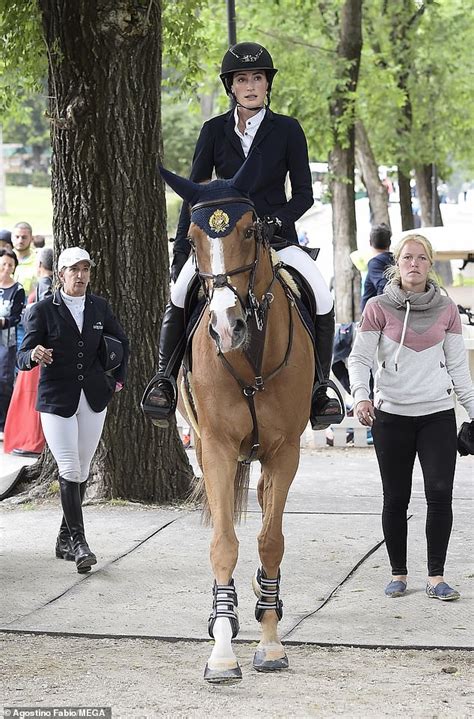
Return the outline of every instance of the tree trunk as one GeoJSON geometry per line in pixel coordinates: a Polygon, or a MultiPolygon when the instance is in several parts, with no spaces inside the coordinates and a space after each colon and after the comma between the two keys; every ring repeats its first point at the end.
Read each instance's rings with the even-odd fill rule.
{"type": "MultiPolygon", "coordinates": [[[[443,226],[438,193],[436,187],[436,175],[433,176],[433,166],[431,163],[424,165],[417,165],[415,168],[416,181],[421,210],[422,226],[443,226]],[[433,188],[435,191],[433,196],[433,188]]],[[[435,261],[434,268],[444,286],[452,285],[453,279],[452,269],[450,261],[435,261]]]]}
{"type": "Polygon", "coordinates": [[[164,503],[187,496],[192,472],[174,426],[169,430],[158,430],[145,420],[139,408],[141,394],[153,370],[160,322],[169,291],[165,200],[163,184],[157,172],[161,154],[161,10],[159,2],[139,3],[128,0],[98,0],[92,3],[85,0],[39,0],[49,60],[49,88],[53,154],[52,175],[55,251],[74,245],[86,246],[96,263],[91,284],[92,291],[107,298],[130,338],[131,358],[126,386],[112,401],[92,470],[105,496],[164,503]]]}
{"type": "Polygon", "coordinates": [[[415,171],[417,191],[421,210],[421,222],[422,226],[441,226],[443,225],[438,194],[436,188],[433,198],[433,184],[436,185],[436,178],[433,178],[433,166],[431,163],[424,165],[416,165],[415,171]]]}
{"type": "Polygon", "coordinates": [[[400,168],[398,172],[399,198],[400,202],[400,208],[402,231],[409,230],[414,228],[414,220],[411,199],[411,194],[410,179],[400,168]]]}
{"type": "Polygon", "coordinates": [[[381,182],[378,171],[378,167],[363,123],[360,120],[355,123],[355,151],[356,163],[361,174],[362,179],[367,190],[371,212],[371,224],[375,225],[384,223],[390,227],[390,220],[388,208],[388,195],[386,187],[381,182]]]}
{"type": "Polygon", "coordinates": [[[357,249],[354,183],[354,164],[355,142],[354,119],[354,98],[357,86],[362,45],[361,14],[362,0],[345,0],[341,13],[337,53],[339,82],[330,103],[331,118],[333,133],[333,146],[329,160],[331,176],[332,210],[335,278],[334,279],[337,322],[349,322],[355,320],[358,315],[360,302],[360,274],[351,261],[349,253],[357,249]]]}

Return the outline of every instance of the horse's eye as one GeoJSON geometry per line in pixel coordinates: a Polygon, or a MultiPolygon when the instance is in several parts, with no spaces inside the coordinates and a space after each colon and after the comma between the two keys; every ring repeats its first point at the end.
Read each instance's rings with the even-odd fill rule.
{"type": "Polygon", "coordinates": [[[254,227],[252,226],[247,228],[246,229],[244,232],[244,237],[245,239],[249,239],[253,237],[254,233],[254,227]]]}

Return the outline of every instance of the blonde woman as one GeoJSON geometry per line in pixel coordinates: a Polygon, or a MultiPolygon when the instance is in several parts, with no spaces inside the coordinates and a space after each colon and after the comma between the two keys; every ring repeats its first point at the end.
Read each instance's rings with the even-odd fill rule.
{"type": "Polygon", "coordinates": [[[426,592],[429,597],[446,601],[458,599],[461,595],[444,581],[444,567],[452,525],[452,492],[456,459],[457,438],[454,408],[455,393],[473,421],[474,415],[474,394],[463,341],[459,314],[455,302],[441,294],[433,269],[433,250],[428,240],[415,232],[403,238],[394,251],[395,265],[388,270],[389,281],[383,294],[369,300],[365,308],[349,363],[351,384],[357,415],[362,424],[371,427],[382,480],[384,500],[382,518],[383,530],[393,576],[384,592],[390,598],[405,594],[407,586],[407,510],[410,500],[414,460],[418,456],[423,472],[427,511],[426,524],[428,575],[426,592]],[[369,378],[375,355],[377,360],[373,403],[369,398],[369,378]]]}

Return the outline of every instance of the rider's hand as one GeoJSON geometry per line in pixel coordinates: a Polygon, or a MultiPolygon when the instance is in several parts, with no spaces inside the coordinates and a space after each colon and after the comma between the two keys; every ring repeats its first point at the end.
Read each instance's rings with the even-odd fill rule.
{"type": "Polygon", "coordinates": [[[278,235],[280,231],[282,226],[282,222],[278,218],[267,215],[263,219],[265,226],[265,232],[267,241],[271,242],[275,234],[278,235]]]}
{"type": "Polygon", "coordinates": [[[182,269],[188,258],[187,253],[180,251],[175,251],[173,255],[173,259],[170,270],[170,280],[175,283],[182,269]]]}

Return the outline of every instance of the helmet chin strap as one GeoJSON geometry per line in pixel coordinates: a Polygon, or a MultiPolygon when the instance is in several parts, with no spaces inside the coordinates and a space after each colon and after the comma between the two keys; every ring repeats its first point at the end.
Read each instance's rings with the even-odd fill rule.
{"type": "Polygon", "coordinates": [[[260,110],[265,108],[266,107],[265,104],[255,107],[250,107],[243,105],[243,104],[236,101],[236,105],[237,107],[241,107],[247,110],[252,111],[260,111],[260,110]]]}

